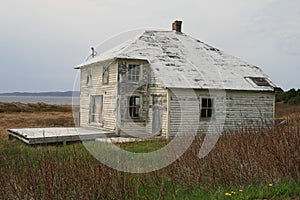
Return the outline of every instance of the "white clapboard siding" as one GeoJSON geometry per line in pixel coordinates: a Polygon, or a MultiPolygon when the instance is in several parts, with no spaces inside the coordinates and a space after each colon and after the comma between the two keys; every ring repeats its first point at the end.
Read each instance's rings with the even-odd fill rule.
{"type": "Polygon", "coordinates": [[[100,126],[106,129],[110,130],[114,130],[115,126],[116,116],[115,118],[116,100],[116,94],[117,72],[117,61],[106,61],[108,62],[97,63],[86,66],[81,68],[81,79],[80,86],[81,90],[80,103],[80,126],[90,126],[89,122],[90,102],[91,95],[103,95],[103,112],[102,116],[103,118],[103,122],[100,126]],[[106,67],[109,66],[109,84],[103,84],[102,81],[103,67],[106,67]],[[92,82],[91,86],[87,86],[87,75],[90,68],[92,71],[92,82]]]}
{"type": "Polygon", "coordinates": [[[210,93],[206,90],[200,90],[190,91],[182,89],[174,89],[169,98],[170,103],[169,118],[169,136],[174,137],[177,133],[181,125],[185,128],[187,128],[189,132],[195,131],[195,127],[199,126],[197,133],[206,133],[212,130],[234,130],[246,127],[252,127],[266,125],[273,122],[274,118],[274,92],[240,91],[230,91],[212,92],[210,93]],[[211,119],[212,120],[200,118],[200,98],[212,98],[214,106],[214,113],[211,119]],[[197,108],[196,107],[197,103],[199,113],[196,112],[197,108]],[[195,117],[199,120],[194,120],[195,117]]]}
{"type": "Polygon", "coordinates": [[[158,77],[152,70],[147,61],[139,60],[120,59],[115,61],[107,61],[88,65],[81,68],[81,87],[80,110],[80,120],[81,126],[93,126],[89,124],[90,101],[91,95],[103,95],[103,122],[97,126],[110,130],[123,129],[123,132],[129,131],[137,133],[145,130],[149,133],[152,133],[153,109],[153,96],[157,95],[161,97],[161,102],[162,136],[167,137],[174,137],[179,132],[187,134],[196,133],[208,133],[216,131],[236,130],[245,127],[251,127],[265,125],[274,121],[274,92],[250,91],[238,91],[228,90],[216,91],[186,89],[179,89],[165,88],[163,83],[158,77]],[[122,118],[117,126],[116,121],[120,119],[119,112],[123,113],[117,106],[117,101],[127,96],[136,95],[141,96],[140,120],[136,122],[131,122],[122,118]],[[123,63],[141,64],[140,82],[136,83],[128,82],[124,81],[118,84],[118,66],[123,63]],[[206,119],[200,118],[201,98],[213,98],[213,115],[211,119],[206,119]],[[109,84],[105,85],[102,82],[103,67],[109,66],[109,84]],[[87,77],[89,69],[92,69],[92,83],[89,87],[87,84],[87,77]]]}

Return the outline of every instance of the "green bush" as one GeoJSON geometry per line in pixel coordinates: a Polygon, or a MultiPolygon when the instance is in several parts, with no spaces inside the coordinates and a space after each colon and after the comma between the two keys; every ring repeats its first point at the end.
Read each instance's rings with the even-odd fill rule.
{"type": "Polygon", "coordinates": [[[290,89],[289,91],[277,93],[276,96],[276,102],[284,102],[285,104],[294,105],[300,105],[300,89],[296,90],[293,88],[294,89],[290,89]]]}

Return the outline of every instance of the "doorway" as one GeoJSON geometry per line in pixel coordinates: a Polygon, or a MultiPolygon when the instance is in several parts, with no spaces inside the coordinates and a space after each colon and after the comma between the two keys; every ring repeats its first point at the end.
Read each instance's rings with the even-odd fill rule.
{"type": "Polygon", "coordinates": [[[153,96],[152,113],[152,133],[155,134],[161,134],[162,132],[162,113],[163,109],[162,104],[162,96],[154,95],[153,96]]]}
{"type": "Polygon", "coordinates": [[[92,95],[90,101],[90,115],[89,120],[90,124],[102,124],[103,119],[102,115],[103,109],[103,95],[92,95]]]}

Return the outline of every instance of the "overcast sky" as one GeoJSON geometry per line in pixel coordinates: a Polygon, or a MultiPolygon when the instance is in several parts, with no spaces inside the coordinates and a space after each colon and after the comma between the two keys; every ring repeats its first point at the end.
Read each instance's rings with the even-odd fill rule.
{"type": "Polygon", "coordinates": [[[149,27],[170,30],[172,21],[179,19],[183,20],[183,32],[244,60],[259,67],[266,73],[280,86],[286,90],[292,88],[300,88],[300,0],[294,0],[187,0],[183,1],[165,0],[59,0],[0,0],[0,7],[0,92],[26,91],[30,92],[47,91],[59,91],[72,90],[77,71],[72,68],[76,65],[82,63],[90,53],[90,47],[94,46],[119,33],[136,29],[149,27]]]}

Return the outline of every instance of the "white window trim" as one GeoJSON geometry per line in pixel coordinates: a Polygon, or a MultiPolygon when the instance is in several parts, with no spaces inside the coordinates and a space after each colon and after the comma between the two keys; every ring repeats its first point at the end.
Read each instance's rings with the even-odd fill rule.
{"type": "Polygon", "coordinates": [[[211,97],[201,97],[200,100],[199,105],[200,103],[200,118],[205,120],[209,120],[213,118],[214,117],[215,105],[215,99],[211,97]],[[202,99],[211,99],[212,106],[211,107],[207,107],[203,109],[207,109],[211,108],[211,117],[202,117],[201,115],[203,106],[202,108],[202,99]]]}
{"type": "Polygon", "coordinates": [[[142,64],[138,63],[134,63],[130,62],[132,63],[127,63],[127,67],[126,65],[127,71],[127,78],[126,76],[127,82],[132,83],[137,83],[141,81],[142,79],[142,73],[143,67],[142,69],[142,64]],[[139,80],[136,80],[132,81],[134,80],[129,80],[129,66],[132,65],[138,65],[139,67],[139,80]]]}
{"type": "Polygon", "coordinates": [[[143,99],[142,95],[136,94],[138,95],[133,94],[130,96],[125,97],[127,98],[126,113],[127,111],[127,113],[125,117],[125,119],[130,120],[136,121],[135,120],[139,121],[141,118],[141,114],[142,114],[141,112],[143,108],[143,99]],[[139,116],[135,118],[132,118],[130,115],[129,110],[130,104],[129,106],[130,101],[130,97],[139,97],[140,101],[139,99],[140,103],[139,112],[139,116]]]}
{"type": "Polygon", "coordinates": [[[255,88],[259,88],[268,89],[271,87],[275,87],[270,80],[266,77],[256,77],[252,76],[254,77],[244,77],[251,85],[252,86],[255,88]],[[251,79],[254,78],[264,78],[270,86],[259,86],[251,79]]]}

